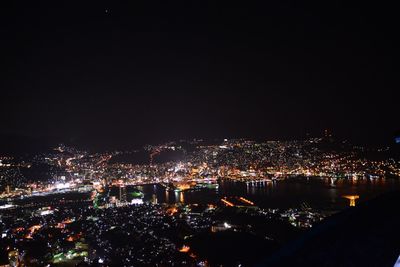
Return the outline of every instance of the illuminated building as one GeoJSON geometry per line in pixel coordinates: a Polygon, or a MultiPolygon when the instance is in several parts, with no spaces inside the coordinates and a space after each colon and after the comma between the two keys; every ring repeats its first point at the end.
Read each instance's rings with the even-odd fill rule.
{"type": "Polygon", "coordinates": [[[345,197],[343,198],[349,199],[350,203],[349,201],[349,206],[352,207],[356,206],[356,199],[359,199],[359,196],[357,195],[346,195],[342,197],[345,197]]]}
{"type": "Polygon", "coordinates": [[[190,249],[190,247],[185,245],[183,245],[181,249],[178,251],[184,253],[188,253],[190,249]]]}
{"type": "Polygon", "coordinates": [[[19,254],[18,250],[13,250],[8,253],[9,265],[9,266],[14,267],[19,266],[19,254]]]}
{"type": "Polygon", "coordinates": [[[124,185],[120,185],[119,188],[119,201],[122,202],[126,202],[127,200],[127,194],[126,187],[124,185]]]}

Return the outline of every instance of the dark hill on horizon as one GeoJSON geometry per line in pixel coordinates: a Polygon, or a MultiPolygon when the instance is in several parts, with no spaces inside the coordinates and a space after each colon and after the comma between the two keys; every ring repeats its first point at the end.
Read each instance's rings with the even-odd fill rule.
{"type": "Polygon", "coordinates": [[[25,136],[21,135],[7,134],[0,134],[0,154],[3,156],[22,156],[26,155],[35,154],[47,151],[53,147],[55,147],[58,143],[55,138],[33,137],[25,136]]]}

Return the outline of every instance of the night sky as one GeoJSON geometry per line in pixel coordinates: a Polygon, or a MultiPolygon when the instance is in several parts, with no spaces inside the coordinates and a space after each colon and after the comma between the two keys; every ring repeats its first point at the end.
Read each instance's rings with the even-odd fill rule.
{"type": "Polygon", "coordinates": [[[336,136],[370,142],[387,142],[399,128],[398,75],[396,8],[379,2],[317,1],[304,4],[287,1],[260,1],[258,5],[251,1],[231,2],[203,1],[111,1],[30,1],[2,4],[1,29],[2,70],[0,105],[1,119],[0,134],[22,135],[32,137],[54,137],[67,141],[73,140],[95,146],[112,147],[185,138],[225,138],[242,137],[262,139],[303,138],[308,133],[313,136],[322,134],[323,129],[329,128],[336,136]]]}

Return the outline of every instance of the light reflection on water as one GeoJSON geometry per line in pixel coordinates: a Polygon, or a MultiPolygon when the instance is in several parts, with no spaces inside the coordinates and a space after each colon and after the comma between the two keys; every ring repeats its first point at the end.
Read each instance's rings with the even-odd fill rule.
{"type": "Polygon", "coordinates": [[[252,185],[241,182],[235,182],[227,180],[219,181],[219,189],[206,189],[192,190],[181,192],[168,191],[160,186],[146,185],[141,187],[145,195],[145,200],[150,200],[154,193],[156,195],[158,203],[185,203],[189,204],[193,203],[206,204],[210,203],[215,204],[219,203],[220,199],[225,196],[243,196],[255,202],[258,206],[266,208],[286,208],[297,207],[304,202],[308,203],[312,207],[322,209],[341,209],[348,206],[348,201],[341,196],[346,195],[360,195],[359,201],[364,201],[385,192],[395,190],[400,190],[400,181],[391,179],[380,179],[372,180],[364,179],[354,180],[336,179],[332,182],[331,178],[291,178],[282,181],[266,182],[256,183],[252,185]]]}

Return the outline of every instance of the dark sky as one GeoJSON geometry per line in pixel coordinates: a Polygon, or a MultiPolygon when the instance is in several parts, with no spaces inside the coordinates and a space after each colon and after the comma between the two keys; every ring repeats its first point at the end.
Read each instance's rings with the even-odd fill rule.
{"type": "Polygon", "coordinates": [[[387,140],[399,128],[398,81],[398,63],[396,38],[398,34],[396,9],[380,2],[316,1],[305,4],[286,1],[233,1],[216,4],[217,1],[137,1],[34,1],[2,3],[1,31],[2,71],[0,104],[1,120],[0,134],[14,134],[39,137],[51,136],[66,140],[77,140],[100,146],[117,146],[171,139],[200,137],[245,137],[267,139],[304,137],[306,133],[319,134],[327,127],[340,137],[357,138],[366,142],[379,142],[387,140]]]}

